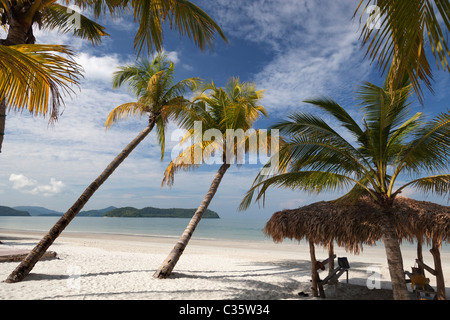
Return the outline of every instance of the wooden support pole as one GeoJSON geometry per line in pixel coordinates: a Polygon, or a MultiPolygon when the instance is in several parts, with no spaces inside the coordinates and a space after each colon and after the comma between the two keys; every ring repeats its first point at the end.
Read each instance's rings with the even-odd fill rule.
{"type": "Polygon", "coordinates": [[[329,254],[328,258],[329,264],[329,274],[331,274],[333,272],[334,268],[334,257],[335,259],[334,251],[334,247],[333,240],[332,240],[329,245],[328,250],[329,248],[328,254],[329,254]]]}
{"type": "Polygon", "coordinates": [[[312,293],[314,297],[318,297],[319,296],[318,292],[318,288],[319,276],[317,271],[316,264],[317,260],[316,260],[314,244],[312,241],[309,241],[310,254],[312,267],[312,288],[311,286],[312,293]]]}
{"type": "MultiPolygon", "coordinates": [[[[417,238],[417,260],[421,262],[423,265],[423,257],[422,250],[423,240],[422,236],[418,237],[417,238]]],[[[418,268],[420,273],[424,275],[424,269],[422,265],[418,263],[418,268]]]]}
{"type": "Polygon", "coordinates": [[[441,243],[442,242],[433,240],[432,245],[432,249],[430,249],[430,253],[432,254],[435,268],[434,269],[436,277],[437,289],[437,299],[440,300],[446,300],[445,285],[444,278],[441,261],[440,255],[440,251],[441,243]]]}

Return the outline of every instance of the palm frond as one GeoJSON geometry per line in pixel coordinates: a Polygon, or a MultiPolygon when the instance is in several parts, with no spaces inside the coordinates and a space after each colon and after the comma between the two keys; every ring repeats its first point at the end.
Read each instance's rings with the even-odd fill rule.
{"type": "Polygon", "coordinates": [[[316,132],[308,132],[308,134],[299,134],[286,141],[280,149],[279,158],[280,167],[289,171],[299,171],[303,170],[314,171],[328,171],[343,174],[354,174],[361,177],[370,172],[372,168],[364,166],[361,162],[361,159],[349,150],[345,144],[342,144],[340,140],[334,140],[318,131],[316,132]]]}
{"type": "MultiPolygon", "coordinates": [[[[221,149],[221,144],[214,140],[212,141],[201,141],[197,143],[193,143],[189,146],[184,149],[176,158],[171,161],[165,171],[163,180],[162,181],[162,185],[166,185],[169,186],[173,185],[174,181],[175,174],[181,170],[185,171],[189,171],[199,167],[202,163],[203,159],[203,154],[212,156],[214,150],[218,150],[221,149]]],[[[184,137],[183,141],[186,141],[187,137],[184,137]]]]}
{"type": "MultiPolygon", "coordinates": [[[[359,184],[355,184],[353,188],[348,192],[344,195],[336,199],[331,201],[332,202],[338,204],[344,205],[354,204],[362,198],[360,197],[367,196],[372,196],[372,197],[376,194],[376,190],[370,189],[370,178],[369,180],[367,176],[364,176],[360,181],[359,179],[359,184]],[[362,185],[366,186],[365,187],[365,188],[361,186],[362,185]]],[[[375,197],[374,200],[378,200],[375,197]]]]}
{"type": "MultiPolygon", "coordinates": [[[[134,64],[127,65],[119,67],[117,71],[113,73],[113,88],[118,88],[126,83],[129,91],[137,97],[140,97],[147,89],[149,80],[158,72],[163,71],[168,72],[172,62],[168,59],[168,55],[161,52],[154,56],[151,62],[145,59],[141,59],[134,64]]],[[[173,67],[171,73],[173,75],[173,67]]]]}
{"type": "Polygon", "coordinates": [[[352,153],[354,157],[363,159],[359,151],[348,141],[332,128],[321,118],[308,113],[297,112],[287,116],[287,120],[283,120],[270,127],[270,129],[279,129],[281,136],[292,137],[298,135],[316,135],[320,133],[324,139],[329,139],[333,141],[333,143],[342,147],[347,148],[348,152],[352,153]]]}
{"type": "Polygon", "coordinates": [[[142,103],[136,102],[132,102],[130,103],[126,103],[118,106],[112,110],[109,114],[105,123],[105,127],[108,129],[116,122],[121,119],[127,118],[131,116],[136,116],[141,117],[147,114],[150,110],[148,105],[142,103]]]}
{"type": "Polygon", "coordinates": [[[425,172],[430,173],[448,170],[448,160],[450,156],[450,112],[440,114],[440,115],[434,119],[422,125],[411,134],[411,141],[403,148],[396,161],[396,171],[393,175],[397,176],[402,172],[421,174],[425,172]]]}
{"type": "Polygon", "coordinates": [[[161,161],[164,160],[165,148],[165,133],[166,129],[167,121],[165,118],[160,116],[161,117],[157,117],[156,122],[156,135],[159,146],[160,144],[161,154],[161,161]]]}
{"type": "Polygon", "coordinates": [[[357,123],[353,119],[345,110],[345,109],[332,99],[321,97],[322,98],[310,99],[303,101],[303,102],[314,105],[327,112],[335,118],[358,140],[363,133],[363,131],[357,123]]]}
{"type": "MultiPolygon", "coordinates": [[[[407,74],[411,80],[415,92],[421,102],[423,97],[421,81],[431,90],[432,71],[425,53],[425,43],[424,34],[428,34],[428,41],[436,61],[437,66],[450,71],[448,60],[450,53],[445,34],[450,30],[450,6],[447,0],[437,0],[433,1],[421,0],[398,1],[394,0],[378,0],[374,3],[380,8],[380,29],[374,28],[365,22],[361,35],[364,44],[367,48],[367,53],[372,61],[376,61],[381,70],[386,71],[389,65],[393,65],[395,72],[390,74],[390,81],[393,88],[397,88],[403,74],[407,74]]],[[[355,14],[362,9],[361,21],[367,22],[363,18],[366,14],[368,7],[372,4],[372,0],[361,0],[355,14]]]]}
{"type": "Polygon", "coordinates": [[[191,78],[183,79],[175,84],[170,88],[168,89],[166,94],[168,97],[179,96],[183,96],[191,92],[195,91],[198,87],[200,83],[201,79],[197,77],[193,77],[191,78]]]}
{"type": "Polygon", "coordinates": [[[64,6],[59,4],[52,4],[43,8],[42,13],[42,25],[46,28],[51,30],[56,29],[60,32],[65,33],[73,33],[73,35],[82,39],[86,39],[95,45],[99,44],[104,36],[108,36],[109,34],[105,32],[105,28],[87,17],[64,6]]]}
{"type": "Polygon", "coordinates": [[[264,107],[258,104],[258,100],[262,98],[262,91],[256,90],[256,85],[249,83],[242,83],[236,78],[231,78],[225,88],[217,88],[213,82],[201,86],[201,91],[193,98],[193,102],[185,105],[174,113],[174,117],[180,127],[186,129],[187,133],[180,142],[181,145],[194,138],[194,142],[187,147],[176,160],[172,161],[167,169],[163,183],[172,184],[174,174],[180,169],[190,169],[198,167],[199,163],[193,159],[196,149],[203,156],[197,160],[201,161],[213,158],[229,164],[234,163],[240,164],[245,153],[253,151],[261,145],[257,138],[262,134],[260,130],[250,130],[257,119],[266,112],[264,107]],[[195,141],[195,134],[201,135],[201,141],[195,141]],[[250,142],[254,143],[256,139],[256,146],[250,146],[250,142]]]}
{"type": "Polygon", "coordinates": [[[146,47],[150,53],[154,48],[158,51],[162,50],[163,32],[163,23],[167,21],[170,23],[170,27],[178,30],[181,36],[188,36],[201,50],[205,50],[206,48],[213,49],[214,45],[214,34],[217,32],[224,41],[227,41],[225,36],[219,26],[201,9],[190,1],[182,0],[161,0],[147,1],[131,0],[130,3],[134,13],[134,18],[140,25],[135,37],[135,48],[139,54],[146,47]]]}
{"type": "Polygon", "coordinates": [[[93,13],[95,18],[104,17],[108,14],[114,19],[122,17],[130,11],[129,6],[130,1],[126,0],[65,0],[65,5],[73,4],[79,7],[83,10],[89,10],[93,13]]]}
{"type": "Polygon", "coordinates": [[[45,115],[50,114],[52,119],[58,118],[58,108],[63,102],[63,95],[73,93],[72,85],[78,85],[78,80],[81,75],[81,67],[72,60],[73,51],[66,46],[52,45],[18,45],[14,46],[0,46],[0,99],[4,99],[10,110],[21,111],[27,108],[32,115],[45,115]]]}
{"type": "Polygon", "coordinates": [[[420,178],[412,181],[399,188],[396,192],[396,194],[401,193],[402,190],[409,186],[414,188],[420,192],[427,193],[435,193],[441,196],[450,194],[450,174],[444,174],[440,175],[432,176],[420,178]]]}
{"type": "Polygon", "coordinates": [[[344,190],[354,183],[360,183],[359,182],[350,177],[331,172],[313,171],[302,171],[300,172],[288,172],[279,174],[268,178],[258,175],[249,191],[246,194],[239,207],[240,210],[244,210],[248,208],[253,201],[257,202],[262,200],[264,206],[265,199],[265,195],[269,187],[280,187],[304,191],[315,194],[326,191],[333,191],[344,190]],[[254,201],[253,198],[257,195],[254,201]]]}
{"type": "Polygon", "coordinates": [[[121,67],[113,76],[113,87],[116,88],[126,84],[129,90],[138,97],[138,101],[121,105],[112,110],[105,123],[107,129],[118,120],[124,118],[131,116],[140,116],[147,115],[155,121],[157,139],[161,149],[161,160],[164,160],[166,131],[168,120],[176,120],[186,113],[189,108],[190,102],[183,96],[192,90],[198,85],[199,79],[195,78],[184,79],[179,82],[174,84],[174,64],[169,60],[167,55],[163,53],[158,53],[151,62],[147,60],[142,60],[133,65],[128,65],[121,67]]]}
{"type": "Polygon", "coordinates": [[[412,117],[406,121],[396,129],[392,133],[389,138],[386,149],[388,150],[388,158],[391,159],[399,155],[401,149],[405,144],[405,140],[409,139],[409,134],[413,132],[422,125],[421,117],[422,118],[424,113],[418,112],[412,117]]]}
{"type": "Polygon", "coordinates": [[[390,154],[388,147],[389,140],[393,132],[407,119],[409,112],[409,104],[408,99],[410,95],[410,88],[409,84],[393,92],[389,92],[386,82],[383,88],[375,85],[368,82],[364,82],[357,91],[356,96],[364,113],[364,121],[366,128],[364,139],[368,139],[365,142],[364,150],[371,154],[379,170],[383,170],[384,163],[389,162],[388,154],[390,154]]]}

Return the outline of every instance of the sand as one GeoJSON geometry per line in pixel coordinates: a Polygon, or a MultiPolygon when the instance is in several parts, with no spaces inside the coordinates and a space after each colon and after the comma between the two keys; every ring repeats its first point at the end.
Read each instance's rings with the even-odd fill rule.
{"type": "MultiPolygon", "coordinates": [[[[175,244],[177,238],[164,238],[118,235],[72,233],[66,232],[61,235],[49,250],[56,251],[58,258],[39,262],[24,281],[12,284],[0,282],[0,300],[58,300],[79,299],[96,300],[100,299],[161,300],[299,300],[322,299],[311,297],[309,249],[307,245],[290,242],[276,244],[268,240],[264,242],[222,241],[200,240],[192,239],[169,279],[161,280],[152,278],[153,274],[175,244]],[[306,292],[309,297],[299,297],[298,292],[306,292]]],[[[392,299],[384,247],[365,247],[361,255],[353,255],[337,248],[336,253],[339,257],[346,256],[350,264],[348,285],[345,276],[341,276],[336,295],[335,286],[325,286],[327,299],[392,299]]],[[[0,230],[1,249],[10,250],[31,249],[43,237],[41,233],[0,230]]],[[[19,262],[1,262],[0,267],[0,281],[5,280],[19,262]]],[[[403,248],[403,257],[406,270],[414,265],[415,248],[403,248]]],[[[442,261],[445,279],[450,279],[450,253],[442,251],[442,261]]],[[[318,247],[315,254],[321,259],[327,258],[327,252],[318,247]]],[[[433,266],[431,256],[424,247],[425,263],[433,266]]],[[[431,285],[435,287],[434,277],[428,274],[431,279],[431,285]]],[[[325,270],[322,279],[327,275],[325,270]]],[[[447,288],[447,298],[450,293],[447,288]]]]}

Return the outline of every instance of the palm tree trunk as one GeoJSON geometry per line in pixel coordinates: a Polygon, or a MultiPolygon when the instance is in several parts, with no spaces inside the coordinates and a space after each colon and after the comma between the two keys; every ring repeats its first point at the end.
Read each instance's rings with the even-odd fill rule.
{"type": "Polygon", "coordinates": [[[397,236],[394,218],[392,212],[389,210],[384,210],[383,215],[383,222],[382,226],[383,234],[382,238],[385,248],[393,292],[394,298],[396,300],[410,300],[411,296],[407,288],[405,278],[404,269],[398,236],[397,236]]]}
{"type": "Polygon", "coordinates": [[[311,288],[313,296],[314,297],[319,297],[318,282],[319,284],[320,279],[317,270],[317,262],[315,252],[315,248],[314,244],[311,239],[310,241],[309,239],[310,258],[311,257],[312,272],[311,277],[312,279],[311,284],[311,288]]]}
{"type": "Polygon", "coordinates": [[[73,205],[58,221],[27,256],[23,260],[15,270],[10,274],[6,280],[7,283],[14,283],[23,280],[30,272],[34,266],[60,234],[80,211],[95,192],[108,178],[136,147],[152,130],[155,124],[154,117],[152,117],[148,126],[129,144],[121,152],[107,167],[97,179],[89,185],[83,193],[73,205]]]}
{"type": "Polygon", "coordinates": [[[441,242],[437,240],[433,239],[432,245],[432,249],[430,249],[430,253],[432,254],[434,262],[434,268],[436,275],[436,281],[437,289],[436,287],[437,295],[437,299],[440,300],[446,300],[445,284],[442,266],[441,262],[440,253],[441,242]]]}
{"type": "Polygon", "coordinates": [[[0,152],[1,154],[3,140],[4,138],[5,131],[6,115],[6,103],[4,99],[0,100],[0,152]]]}
{"type": "MultiPolygon", "coordinates": [[[[31,26],[25,26],[15,19],[13,15],[10,14],[8,18],[9,18],[9,27],[6,39],[0,39],[0,45],[8,46],[15,45],[31,43],[35,44],[35,39],[33,35],[31,26]]],[[[1,154],[3,139],[4,139],[6,118],[6,102],[3,98],[0,102],[0,152],[1,154]]],[[[12,10],[8,1],[5,5],[9,6],[8,10],[12,10]]]]}
{"type": "Polygon", "coordinates": [[[224,175],[230,166],[231,165],[225,163],[220,167],[213,180],[208,191],[199,207],[191,219],[187,227],[182,235],[168,256],[163,263],[154,274],[153,277],[157,278],[162,279],[169,277],[176,264],[184,251],[197,226],[215,194],[224,175]]]}

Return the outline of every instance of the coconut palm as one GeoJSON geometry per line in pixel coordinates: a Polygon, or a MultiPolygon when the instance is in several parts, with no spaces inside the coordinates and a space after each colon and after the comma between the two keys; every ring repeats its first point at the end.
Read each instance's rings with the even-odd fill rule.
{"type": "Polygon", "coordinates": [[[78,84],[77,80],[81,75],[81,68],[70,58],[74,53],[65,46],[36,45],[32,25],[37,24],[42,28],[51,30],[55,29],[63,33],[71,32],[76,36],[90,41],[94,44],[98,44],[103,36],[107,35],[102,26],[63,5],[57,4],[55,0],[0,0],[0,23],[6,32],[6,39],[0,39],[0,47],[3,53],[8,55],[6,59],[1,59],[2,76],[0,87],[0,152],[2,145],[5,129],[6,113],[7,109],[17,111],[28,109],[31,114],[45,116],[50,114],[50,121],[55,121],[59,114],[58,110],[63,102],[62,93],[71,93],[69,84],[78,84]],[[55,54],[69,55],[69,59],[55,54]],[[76,25],[74,20],[73,15],[77,17],[76,25]]]}
{"type": "Polygon", "coordinates": [[[187,227],[167,258],[154,274],[154,278],[167,278],[171,273],[186,247],[196,228],[218,189],[220,182],[232,163],[237,163],[243,160],[239,158],[239,149],[244,150],[240,154],[248,152],[250,147],[248,141],[258,136],[259,131],[254,130],[244,137],[236,140],[228,134],[240,130],[246,131],[252,129],[254,122],[262,115],[267,115],[264,107],[258,104],[262,96],[262,91],[257,91],[255,85],[250,83],[242,83],[236,78],[232,78],[225,88],[218,88],[212,83],[208,84],[194,100],[189,109],[181,110],[180,125],[187,130],[186,135],[179,144],[184,144],[189,138],[195,140],[169,164],[164,175],[163,184],[173,185],[174,179],[174,174],[180,170],[189,170],[200,166],[203,160],[221,164],[203,200],[190,221],[187,227]]]}
{"type": "Polygon", "coordinates": [[[45,1],[37,0],[0,0],[0,24],[6,32],[6,39],[0,39],[0,45],[3,53],[8,52],[8,57],[1,60],[3,77],[2,76],[0,88],[0,152],[5,131],[6,109],[17,111],[28,109],[31,114],[44,116],[49,115],[51,121],[56,120],[59,114],[58,109],[63,102],[61,92],[67,93],[71,91],[68,85],[75,83],[81,74],[79,66],[73,60],[55,56],[57,53],[72,56],[73,52],[62,46],[43,46],[35,45],[36,40],[33,33],[33,25],[52,30],[56,29],[64,33],[73,32],[75,36],[90,40],[94,44],[99,43],[106,34],[103,27],[82,15],[50,0],[45,1]],[[69,18],[76,13],[78,23],[75,28],[74,19],[69,18]],[[53,72],[46,74],[42,73],[43,68],[53,72]]]}
{"type": "Polygon", "coordinates": [[[448,43],[448,33],[450,29],[450,4],[448,0],[410,0],[406,1],[388,0],[378,0],[374,2],[370,0],[361,0],[355,13],[361,11],[364,24],[361,35],[364,44],[367,48],[367,53],[372,61],[376,61],[381,70],[385,71],[391,66],[390,81],[394,88],[402,81],[402,75],[406,73],[409,77],[418,98],[422,102],[423,94],[421,83],[426,85],[431,91],[432,70],[424,49],[431,48],[438,67],[450,72],[449,62],[450,54],[448,43]],[[377,20],[367,21],[367,12],[374,3],[379,9],[372,12],[372,18],[377,20]],[[428,40],[423,36],[428,34],[428,40]]]}
{"type": "Polygon", "coordinates": [[[12,46],[0,46],[0,126],[0,152],[5,129],[5,121],[7,106],[12,110],[19,110],[28,109],[30,113],[37,115],[50,113],[52,120],[57,117],[56,111],[58,106],[62,103],[62,93],[72,93],[71,85],[77,85],[80,74],[80,66],[70,58],[73,54],[72,50],[64,46],[40,45],[16,45],[12,46]]]}
{"type": "Polygon", "coordinates": [[[227,39],[220,28],[208,14],[191,2],[186,0],[151,0],[147,1],[133,0],[64,0],[66,6],[56,3],[57,0],[0,0],[0,11],[1,25],[9,25],[7,38],[0,41],[0,45],[9,45],[31,43],[35,41],[32,27],[35,22],[40,26],[51,30],[55,29],[65,33],[70,32],[79,37],[90,40],[94,43],[99,43],[102,36],[107,35],[103,27],[68,7],[71,3],[82,9],[90,12],[97,18],[104,16],[108,11],[113,18],[124,18],[131,12],[135,20],[139,25],[134,41],[135,48],[139,53],[145,49],[150,53],[154,50],[162,52],[164,35],[163,30],[164,23],[169,23],[170,28],[178,30],[181,36],[187,36],[202,50],[214,48],[214,38],[216,31],[226,43],[227,39]]]}
{"type": "MultiPolygon", "coordinates": [[[[214,48],[214,36],[216,32],[227,42],[226,38],[218,25],[202,10],[191,2],[184,0],[153,0],[149,1],[127,0],[66,0],[62,2],[67,5],[56,3],[57,0],[0,0],[0,23],[7,33],[6,39],[0,39],[0,46],[34,44],[36,40],[33,33],[33,25],[50,30],[56,30],[62,33],[72,33],[74,36],[89,40],[94,44],[100,43],[103,36],[108,35],[102,26],[68,7],[71,4],[78,5],[82,10],[91,11],[96,19],[108,12],[115,18],[123,18],[131,11],[139,26],[135,37],[134,46],[138,53],[145,49],[150,53],[154,48],[158,51],[162,51],[164,22],[169,22],[171,28],[177,29],[181,36],[188,36],[202,50],[214,48]]],[[[35,104],[36,99],[30,99],[27,104],[18,105],[7,104],[4,92],[0,90],[0,151],[3,139],[6,115],[6,109],[19,110],[29,109],[31,113],[44,116],[49,114],[52,121],[58,118],[58,108],[62,101],[57,91],[58,87],[54,87],[51,92],[57,96],[53,97],[45,91],[37,92],[29,90],[43,96],[47,95],[48,100],[41,99],[39,104],[35,104]]],[[[32,83],[33,76],[28,77],[28,85],[32,83]]],[[[14,99],[21,99],[17,91],[14,99]]]]}
{"type": "Polygon", "coordinates": [[[312,114],[300,113],[291,114],[288,119],[275,125],[285,140],[279,151],[279,167],[268,176],[258,175],[241,204],[241,209],[248,208],[256,194],[257,201],[263,197],[269,187],[280,187],[316,193],[327,191],[343,190],[351,187],[350,191],[338,200],[343,203],[350,203],[365,195],[372,197],[381,208],[380,222],[382,226],[384,242],[392,284],[395,299],[408,299],[409,295],[405,284],[403,264],[398,238],[394,226],[392,210],[397,195],[407,188],[414,188],[420,191],[447,195],[450,191],[450,177],[448,163],[450,156],[450,113],[444,113],[427,123],[422,113],[416,113],[411,117],[409,113],[409,100],[411,84],[406,85],[391,94],[387,80],[382,88],[370,83],[365,83],[358,89],[357,96],[364,112],[364,117],[362,127],[336,102],[327,98],[320,98],[306,101],[337,121],[340,127],[339,131],[334,130],[325,120],[312,114]],[[343,130],[347,131],[355,141],[350,141],[343,137],[343,130]]]}
{"type": "Polygon", "coordinates": [[[129,90],[138,97],[138,101],[122,104],[111,111],[104,125],[108,128],[118,120],[132,116],[147,116],[149,123],[123,150],[86,189],[73,205],[57,222],[29,254],[9,276],[5,282],[17,282],[23,280],[46,251],[64,229],[79,212],[94,193],[147,135],[152,131],[155,126],[163,154],[164,150],[164,134],[166,125],[170,118],[176,114],[174,110],[186,108],[186,104],[191,103],[182,96],[192,90],[197,85],[198,79],[194,78],[185,79],[177,83],[174,82],[174,64],[168,61],[166,55],[158,54],[151,63],[146,61],[139,62],[134,65],[128,65],[120,68],[113,76],[114,87],[119,87],[127,83],[129,90]]]}

